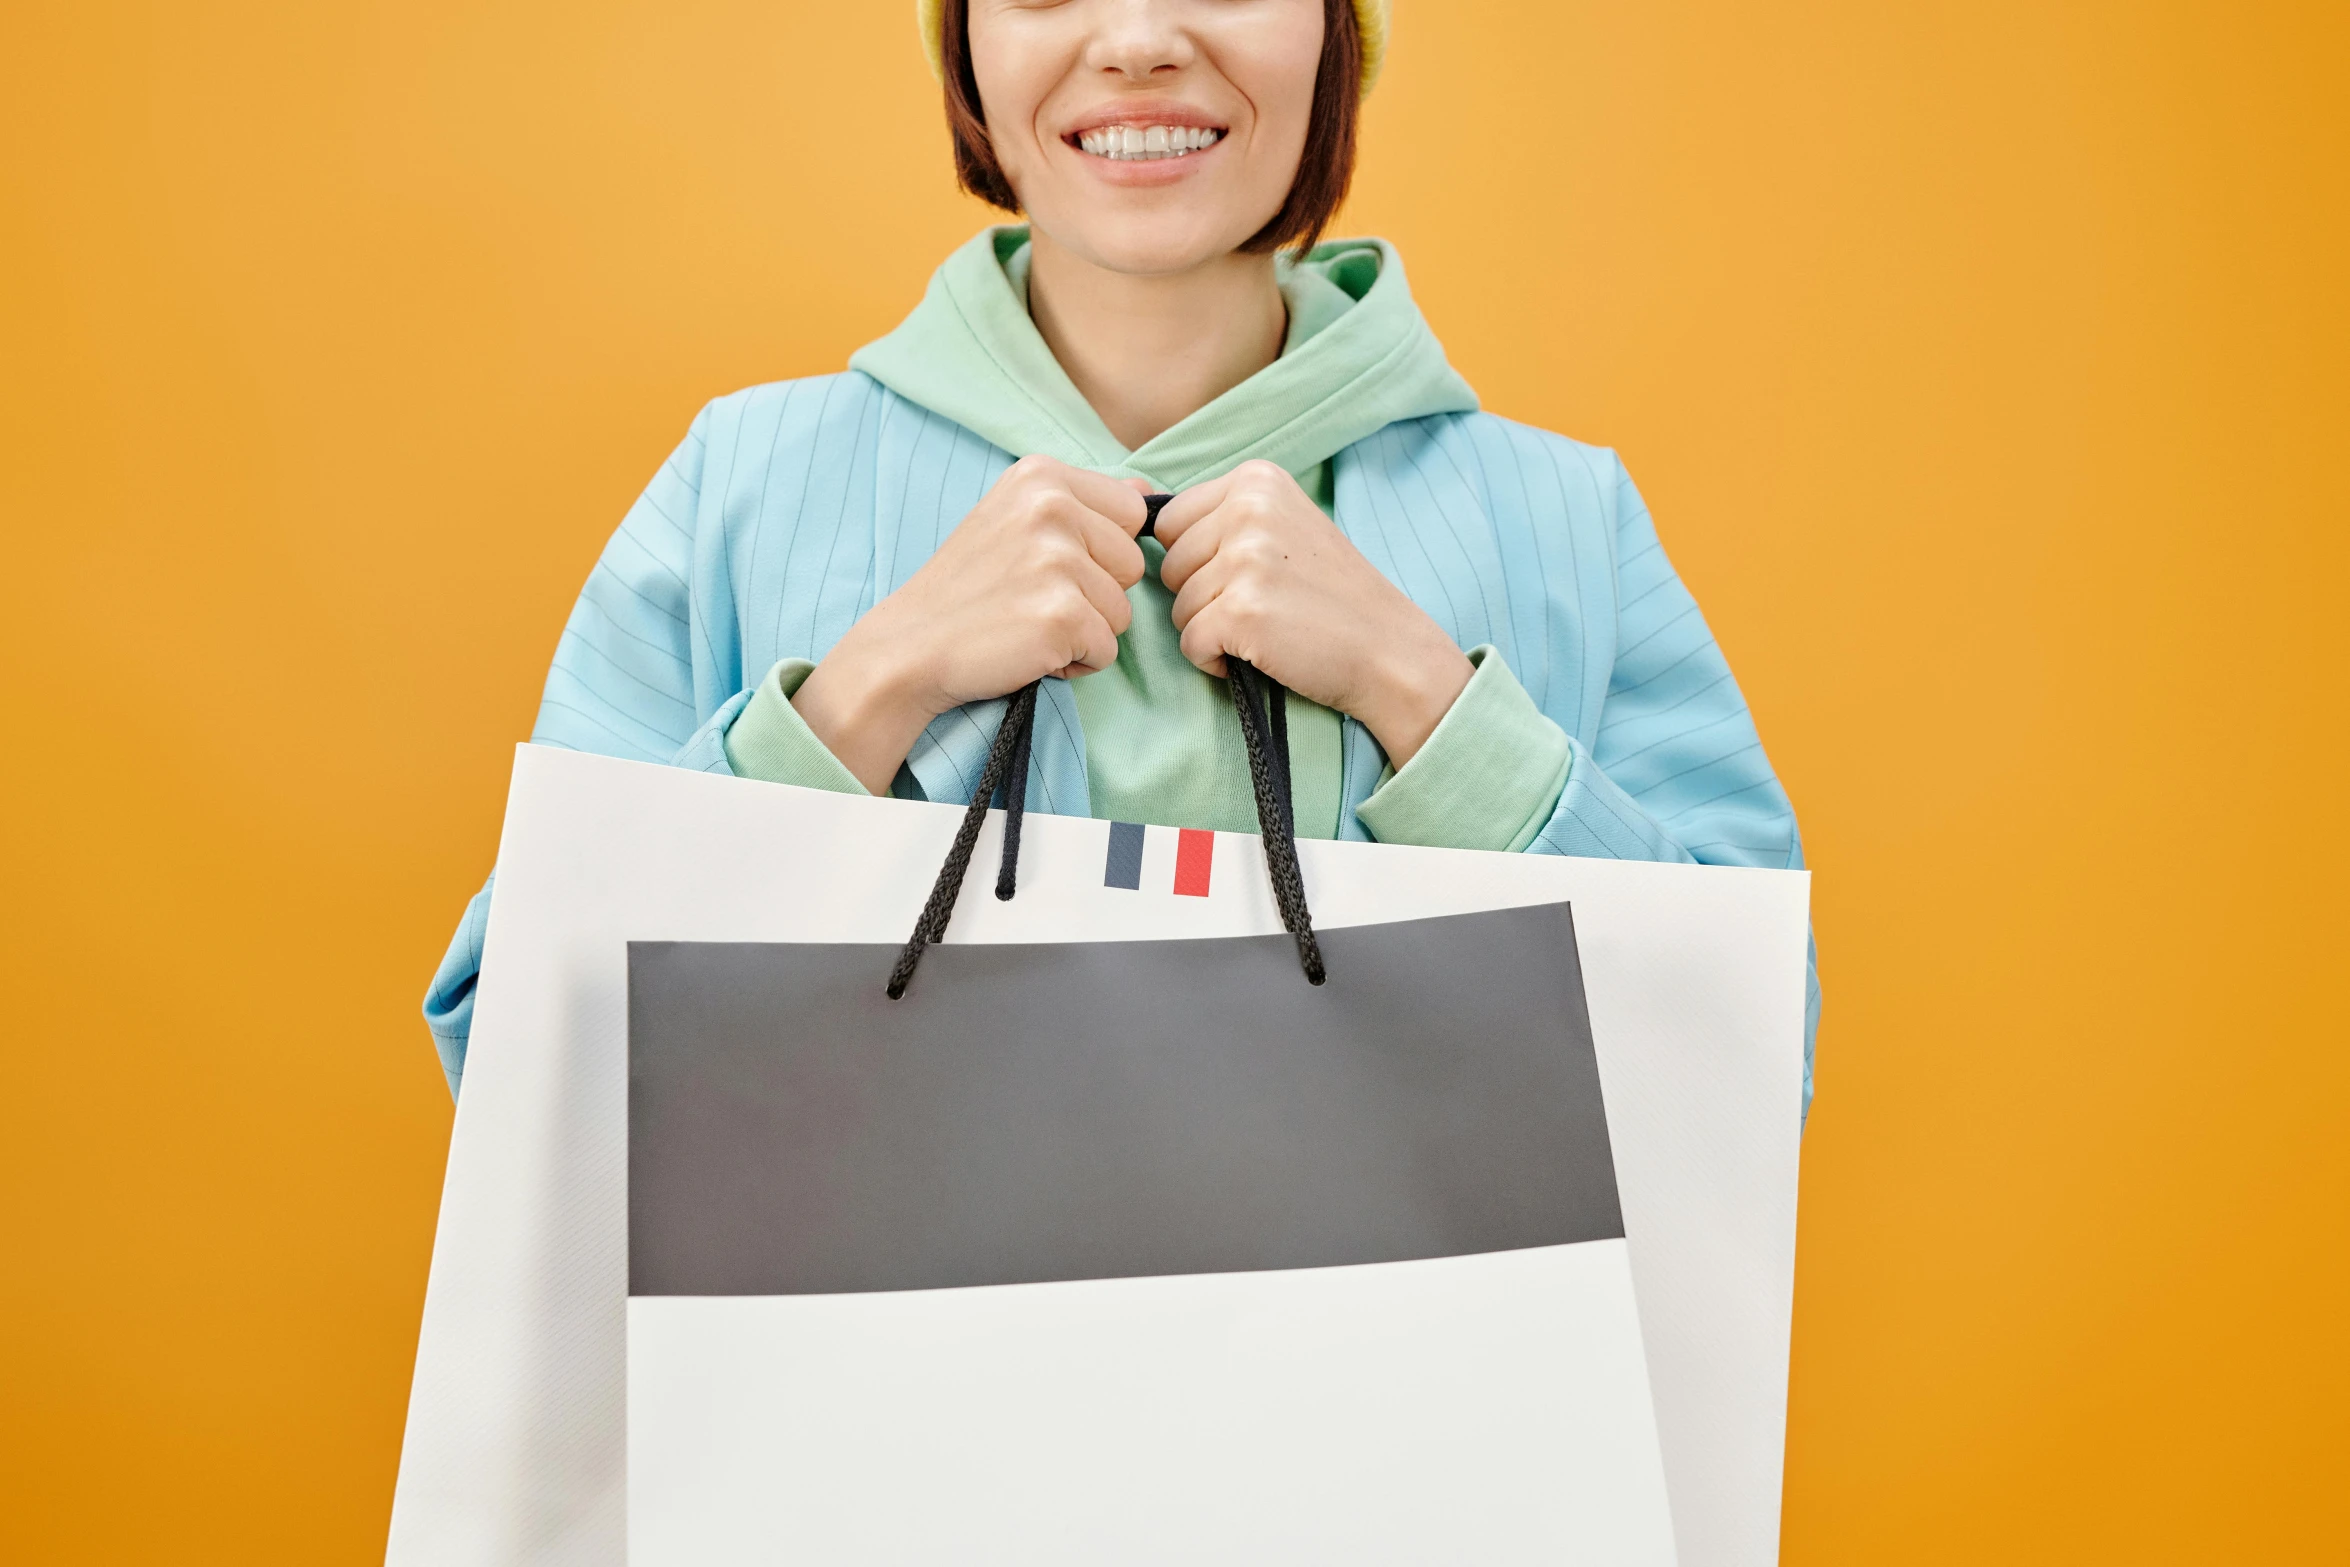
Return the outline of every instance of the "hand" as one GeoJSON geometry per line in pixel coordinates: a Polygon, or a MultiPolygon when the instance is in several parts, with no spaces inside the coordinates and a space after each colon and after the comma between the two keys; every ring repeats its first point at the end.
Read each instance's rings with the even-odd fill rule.
{"type": "Polygon", "coordinates": [[[1297,693],[1363,721],[1398,769],[1416,754],[1472,677],[1473,666],[1440,626],[1372,565],[1284,470],[1269,462],[1252,460],[1224,477],[1183,492],[1163,511],[1155,534],[1169,546],[1161,580],[1176,593],[1173,616],[1186,657],[1212,675],[1226,674],[1225,655],[1238,656],[1297,693]]]}
{"type": "Polygon", "coordinates": [[[1040,456],[1014,463],[920,569],[851,628],[800,687],[792,702],[815,735],[872,793],[884,793],[923,728],[939,714],[964,703],[1005,695],[1047,675],[1072,676],[1112,665],[1133,613],[1125,592],[1144,574],[1144,558],[1135,538],[1147,514],[1138,488],[1040,456]]]}

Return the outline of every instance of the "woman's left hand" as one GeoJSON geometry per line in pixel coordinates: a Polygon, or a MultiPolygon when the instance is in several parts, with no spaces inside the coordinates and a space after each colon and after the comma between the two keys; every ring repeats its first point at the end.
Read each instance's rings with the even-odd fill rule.
{"type": "Polygon", "coordinates": [[[1172,613],[1186,658],[1213,676],[1226,674],[1225,655],[1242,658],[1294,692],[1362,721],[1399,770],[1418,752],[1475,672],[1464,653],[1428,615],[1369,562],[1287,473],[1272,462],[1258,460],[1180,494],[1162,512],[1155,534],[1168,547],[1160,577],[1176,595],[1172,613]]]}

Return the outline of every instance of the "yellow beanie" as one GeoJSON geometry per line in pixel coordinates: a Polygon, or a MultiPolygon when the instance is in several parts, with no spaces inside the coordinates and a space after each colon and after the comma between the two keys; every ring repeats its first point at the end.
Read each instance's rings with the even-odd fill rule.
{"type": "MultiPolygon", "coordinates": [[[[1362,88],[1367,94],[1379,74],[1388,43],[1391,0],[1354,0],[1361,40],[1362,88]]],[[[942,74],[942,9],[947,0],[916,0],[916,11],[924,47],[934,73],[942,74]]]]}

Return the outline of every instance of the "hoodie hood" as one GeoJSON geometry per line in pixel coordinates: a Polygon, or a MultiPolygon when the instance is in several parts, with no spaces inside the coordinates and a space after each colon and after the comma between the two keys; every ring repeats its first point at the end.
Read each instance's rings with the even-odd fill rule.
{"type": "Polygon", "coordinates": [[[1010,225],[986,230],[952,254],[936,271],[920,304],[895,331],[856,352],[849,364],[899,395],[1019,456],[1038,454],[1175,492],[1219,476],[1246,461],[1265,458],[1300,476],[1394,421],[1477,409],[1476,394],[1453,369],[1411,297],[1398,253],[1385,240],[1342,240],[1321,244],[1301,260],[1276,264],[1291,321],[1282,357],[1134,451],[1124,449],[1078,392],[1035,328],[1026,306],[1028,229],[1010,225]]]}

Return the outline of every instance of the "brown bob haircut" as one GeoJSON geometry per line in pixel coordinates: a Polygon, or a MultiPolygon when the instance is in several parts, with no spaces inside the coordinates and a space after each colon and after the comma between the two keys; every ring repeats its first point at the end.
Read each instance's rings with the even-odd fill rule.
{"type": "MultiPolygon", "coordinates": [[[[1323,0],[1325,31],[1308,128],[1297,176],[1280,210],[1240,248],[1248,253],[1266,253],[1286,247],[1310,248],[1328,225],[1349,189],[1356,159],[1361,83],[1361,40],[1354,0],[1323,0]]],[[[995,157],[981,107],[969,41],[967,0],[950,0],[942,9],[942,55],[945,109],[953,141],[958,180],[965,190],[998,208],[1017,214],[1021,204],[995,157]]]]}

